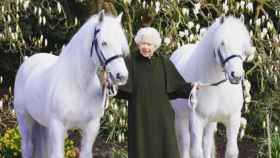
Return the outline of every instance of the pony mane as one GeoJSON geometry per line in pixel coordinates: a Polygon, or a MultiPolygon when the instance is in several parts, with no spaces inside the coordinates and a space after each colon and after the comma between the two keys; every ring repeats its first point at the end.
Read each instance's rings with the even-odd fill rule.
{"type": "MultiPolygon", "coordinates": [[[[184,46],[175,51],[171,58],[172,62],[176,63],[177,68],[186,81],[193,82],[203,82],[201,83],[215,82],[219,81],[224,78],[224,74],[220,65],[216,64],[216,60],[214,56],[214,51],[216,50],[223,40],[231,46],[242,45],[246,45],[251,46],[251,42],[249,34],[246,27],[243,22],[239,19],[232,16],[224,17],[223,23],[221,23],[221,17],[217,18],[208,28],[202,37],[201,40],[194,44],[184,46]],[[215,74],[217,75],[210,75],[215,74]]],[[[244,52],[243,49],[239,51],[244,52]]]]}
{"type": "MultiPolygon", "coordinates": [[[[238,18],[236,18],[232,16],[229,16],[224,18],[224,22],[222,23],[220,22],[222,17],[218,18],[213,25],[214,29],[216,30],[214,34],[216,35],[214,36],[212,36],[215,48],[216,47],[218,47],[221,43],[222,41],[229,44],[233,47],[239,46],[237,45],[246,44],[242,46],[244,47],[242,48],[248,47],[252,45],[251,42],[249,33],[243,21],[238,18]]],[[[244,52],[243,48],[242,50],[238,50],[236,51],[244,52]]],[[[235,51],[237,50],[232,50],[235,51]]]]}
{"type": "Polygon", "coordinates": [[[104,38],[112,38],[108,40],[115,41],[121,41],[122,46],[124,50],[125,55],[127,55],[129,51],[125,49],[128,49],[127,39],[123,33],[121,24],[115,19],[117,18],[110,15],[105,14],[101,23],[99,23],[99,15],[97,14],[92,16],[81,26],[81,27],[74,35],[70,40],[62,51],[61,54],[62,56],[66,54],[74,53],[78,53],[82,51],[87,52],[90,54],[90,49],[94,34],[95,28],[97,25],[104,30],[108,30],[112,31],[113,29],[116,33],[115,32],[114,36],[106,37],[101,37],[104,38]],[[121,37],[116,35],[121,34],[121,37]]]}

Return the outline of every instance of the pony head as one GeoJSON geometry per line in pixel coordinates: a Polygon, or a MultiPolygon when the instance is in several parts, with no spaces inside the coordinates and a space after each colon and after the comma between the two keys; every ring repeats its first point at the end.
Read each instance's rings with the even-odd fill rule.
{"type": "Polygon", "coordinates": [[[110,81],[117,85],[122,85],[126,83],[128,76],[128,72],[123,57],[129,53],[129,49],[126,37],[122,28],[121,23],[122,13],[117,17],[108,16],[104,14],[104,10],[97,14],[99,15],[94,16],[95,19],[94,26],[91,27],[93,33],[92,34],[90,51],[90,55],[93,61],[96,65],[101,67],[109,73],[109,81],[110,81]]]}
{"type": "Polygon", "coordinates": [[[233,84],[238,84],[243,79],[244,75],[243,62],[248,58],[253,55],[254,55],[255,49],[252,45],[249,33],[244,23],[244,18],[240,18],[240,19],[231,16],[227,17],[221,17],[216,20],[217,26],[213,40],[214,44],[214,54],[216,61],[221,67],[225,73],[227,79],[233,84]]]}

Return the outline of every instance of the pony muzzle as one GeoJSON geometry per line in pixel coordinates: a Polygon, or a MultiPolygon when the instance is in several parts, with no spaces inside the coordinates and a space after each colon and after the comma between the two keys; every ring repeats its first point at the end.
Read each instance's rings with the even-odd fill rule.
{"type": "Polygon", "coordinates": [[[245,73],[239,74],[235,73],[237,72],[231,71],[233,72],[227,73],[227,75],[229,80],[231,84],[238,84],[242,81],[240,80],[243,80],[244,76],[243,74],[245,73]]]}

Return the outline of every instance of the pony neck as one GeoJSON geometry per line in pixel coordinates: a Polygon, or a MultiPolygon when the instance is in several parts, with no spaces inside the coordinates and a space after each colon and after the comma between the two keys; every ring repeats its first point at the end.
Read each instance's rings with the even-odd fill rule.
{"type": "Polygon", "coordinates": [[[194,70],[191,70],[192,74],[192,81],[198,81],[204,83],[215,83],[224,79],[225,78],[224,73],[222,68],[216,61],[214,54],[215,48],[215,44],[213,38],[215,36],[216,30],[219,26],[218,21],[211,26],[209,28],[207,32],[200,42],[198,43],[197,43],[196,47],[192,53],[190,57],[190,59],[188,63],[190,64],[188,67],[192,66],[190,67],[194,70]]]}
{"type": "Polygon", "coordinates": [[[98,82],[94,82],[97,78],[96,72],[97,68],[96,64],[95,64],[91,58],[90,53],[90,48],[93,36],[94,35],[89,35],[89,32],[93,32],[94,31],[88,29],[92,29],[93,28],[87,26],[89,22],[80,28],[80,29],[72,38],[65,48],[63,49],[61,54],[59,57],[59,61],[61,66],[68,70],[69,74],[73,80],[72,82],[76,82],[79,87],[83,89],[84,88],[89,89],[89,88],[92,84],[96,84],[98,82]]]}

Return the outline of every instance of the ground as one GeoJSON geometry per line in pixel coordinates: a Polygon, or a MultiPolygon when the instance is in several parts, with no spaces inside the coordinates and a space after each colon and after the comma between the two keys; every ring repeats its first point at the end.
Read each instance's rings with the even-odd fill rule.
{"type": "MultiPolygon", "coordinates": [[[[239,158],[256,158],[257,156],[257,145],[254,139],[247,136],[246,136],[241,140],[239,142],[239,158]]],[[[111,158],[112,148],[115,147],[119,148],[121,147],[125,149],[127,149],[127,147],[114,144],[106,143],[102,138],[101,140],[100,137],[96,140],[93,151],[94,155],[94,158],[111,158]]],[[[225,149],[226,145],[226,141],[225,136],[223,131],[216,135],[217,154],[217,158],[224,158],[225,149]]]]}

